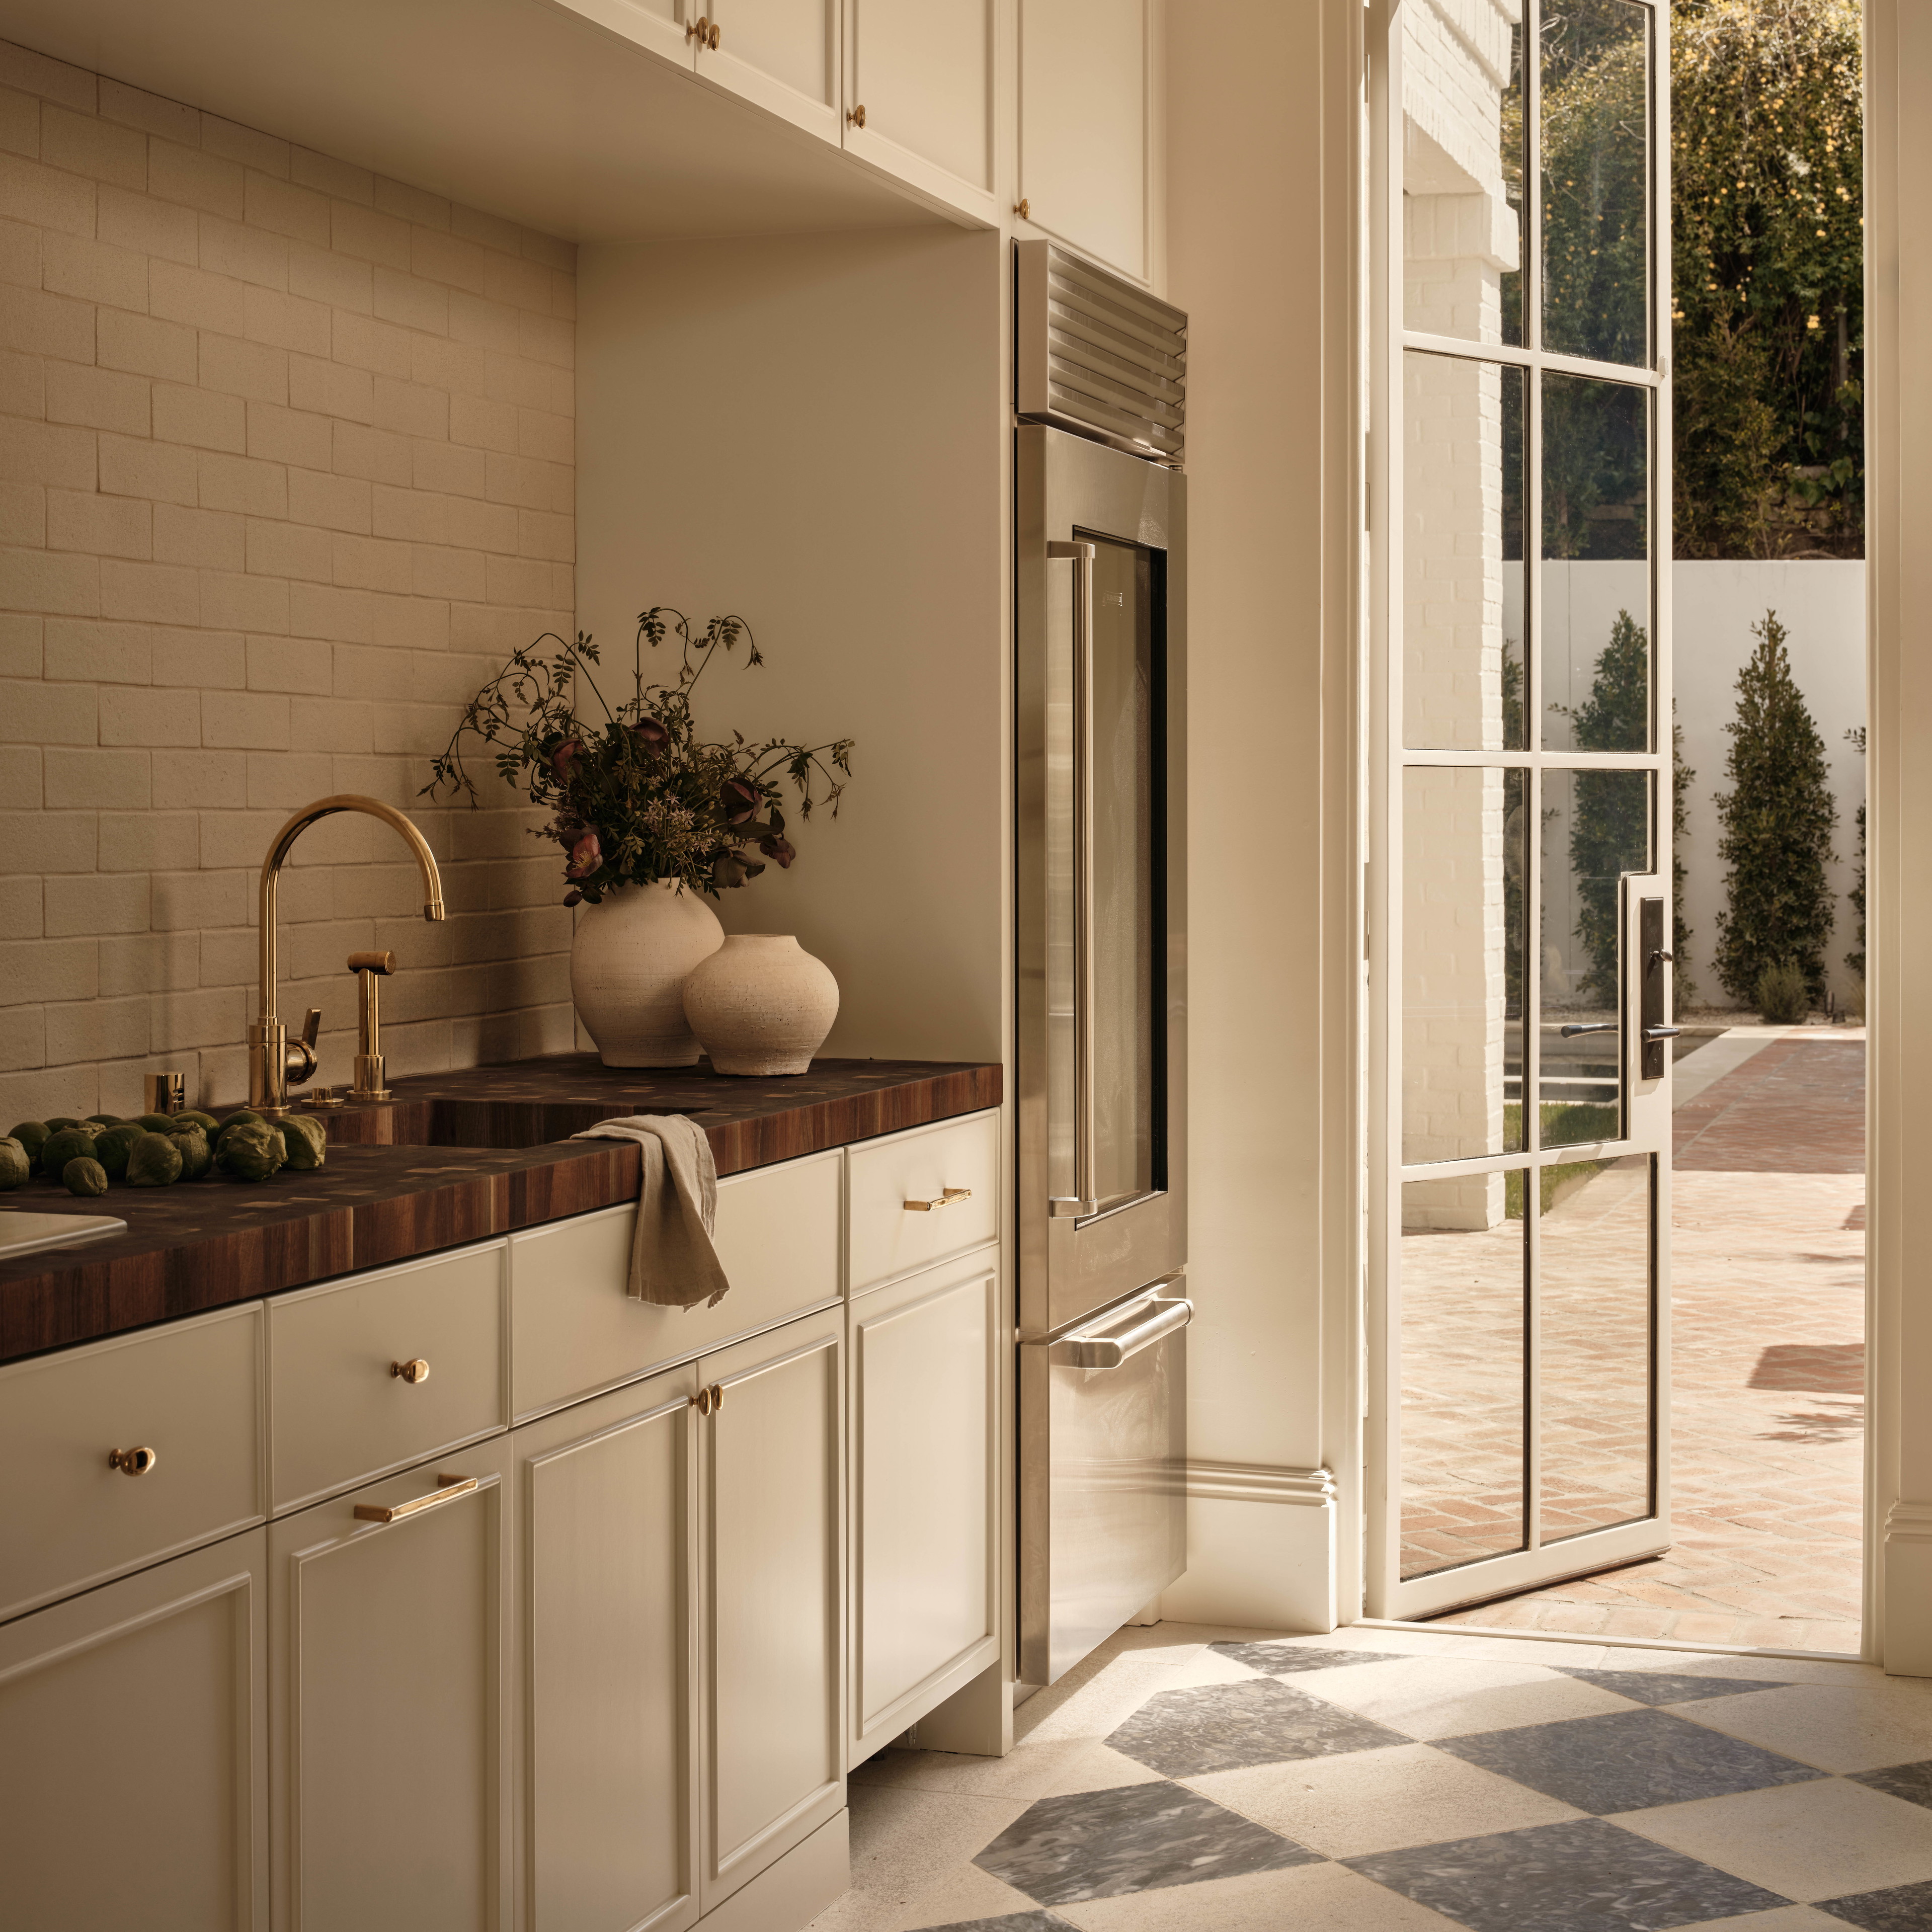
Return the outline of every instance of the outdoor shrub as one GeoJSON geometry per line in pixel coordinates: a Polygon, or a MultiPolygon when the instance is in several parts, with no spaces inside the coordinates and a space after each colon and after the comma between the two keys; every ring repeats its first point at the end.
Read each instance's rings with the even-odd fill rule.
{"type": "MultiPolygon", "coordinates": [[[[1866,971],[1867,806],[1861,802],[1856,813],[1856,846],[1854,868],[1855,884],[1847,896],[1857,916],[1856,946],[1844,955],[1846,963],[1863,980],[1866,971]]],[[[1845,738],[1862,756],[1866,752],[1867,728],[1862,726],[1846,731],[1845,738]]]]}
{"type": "Polygon", "coordinates": [[[1740,1005],[1755,1004],[1766,968],[1788,964],[1798,972],[1809,1001],[1822,1005],[1825,993],[1824,949],[1834,916],[1826,874],[1838,812],[1828,788],[1823,745],[1806,704],[1790,675],[1784,628],[1772,610],[1754,629],[1760,644],[1738,676],[1737,717],[1725,728],[1732,740],[1726,766],[1732,789],[1714,799],[1723,830],[1718,851],[1726,866],[1727,910],[1719,914],[1714,964],[1719,980],[1740,1005]]]}
{"type": "MultiPolygon", "coordinates": [[[[1575,932],[1592,963],[1582,992],[1603,1006],[1615,1006],[1618,994],[1618,876],[1623,872],[1648,865],[1649,809],[1647,788],[1624,773],[1583,770],[1574,777],[1575,806],[1570,832],[1570,856],[1580,907],[1575,932]]],[[[1605,648],[1597,660],[1589,695],[1579,706],[1552,706],[1552,710],[1571,720],[1576,748],[1588,751],[1641,751],[1648,748],[1650,675],[1648,632],[1625,610],[1619,610],[1605,648]]],[[[1687,791],[1696,773],[1681,757],[1682,730],[1673,724],[1672,826],[1675,982],[1680,1006],[1694,990],[1687,964],[1691,931],[1682,916],[1685,868],[1678,852],[1688,833],[1687,791]]]]}
{"type": "Polygon", "coordinates": [[[1802,1024],[1810,1009],[1802,969],[1792,962],[1780,962],[1766,968],[1757,982],[1756,1003],[1760,1017],[1768,1024],[1791,1025],[1802,1024]]]}

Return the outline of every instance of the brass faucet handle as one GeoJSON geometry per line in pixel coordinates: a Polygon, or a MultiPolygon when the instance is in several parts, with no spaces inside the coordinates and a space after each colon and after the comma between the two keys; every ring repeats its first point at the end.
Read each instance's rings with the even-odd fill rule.
{"type": "Polygon", "coordinates": [[[394,974],[396,966],[395,956],[391,950],[356,952],[349,956],[346,962],[347,970],[352,972],[367,971],[386,976],[394,974]]]}
{"type": "Polygon", "coordinates": [[[313,1052],[317,1043],[322,1014],[320,1009],[311,1007],[307,1010],[300,1035],[301,1041],[313,1052]]]}

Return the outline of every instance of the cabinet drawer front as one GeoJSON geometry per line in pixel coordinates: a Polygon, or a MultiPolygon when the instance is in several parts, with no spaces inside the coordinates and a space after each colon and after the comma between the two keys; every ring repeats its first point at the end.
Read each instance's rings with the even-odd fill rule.
{"type": "Polygon", "coordinates": [[[0,1370],[0,1616],[10,1615],[259,1520],[265,1512],[261,1432],[262,1306],[255,1305],[0,1370]],[[153,1465],[132,1478],[110,1464],[110,1451],[151,1450],[153,1465]]]}
{"type": "Polygon", "coordinates": [[[273,1508],[278,1513],[503,1426],[502,1324],[506,1248],[500,1242],[277,1300],[268,1309],[273,1508]],[[414,1382],[395,1370],[427,1363],[428,1373],[414,1382]]]}
{"type": "Polygon", "coordinates": [[[839,1156],[834,1152],[730,1177],[719,1183],[714,1242],[731,1288],[716,1306],[662,1307],[633,1300],[625,1294],[636,1216],[634,1207],[605,1210],[512,1238],[512,1408],[518,1418],[538,1414],[744,1334],[759,1330],[837,1298],[838,1285],[839,1156]]]}
{"type": "Polygon", "coordinates": [[[848,1151],[850,1288],[854,1294],[964,1252],[994,1238],[998,1227],[998,1114],[990,1112],[866,1144],[848,1151]],[[908,1202],[944,1202],[947,1190],[970,1190],[945,1205],[910,1208],[908,1202]]]}

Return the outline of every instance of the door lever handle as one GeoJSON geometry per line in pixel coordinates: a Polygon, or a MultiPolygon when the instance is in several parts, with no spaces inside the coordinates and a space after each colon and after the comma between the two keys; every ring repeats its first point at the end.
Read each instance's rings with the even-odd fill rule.
{"type": "Polygon", "coordinates": [[[1651,1025],[1643,1028],[1642,1036],[1646,1041],[1655,1041],[1678,1036],[1683,1030],[1676,1026],[1651,1025]]]}
{"type": "Polygon", "coordinates": [[[1560,1030],[1561,1036],[1568,1038],[1581,1035],[1608,1031],[1615,1032],[1620,1030],[1618,1023],[1595,1023],[1583,1024],[1565,1024],[1560,1030]]]}

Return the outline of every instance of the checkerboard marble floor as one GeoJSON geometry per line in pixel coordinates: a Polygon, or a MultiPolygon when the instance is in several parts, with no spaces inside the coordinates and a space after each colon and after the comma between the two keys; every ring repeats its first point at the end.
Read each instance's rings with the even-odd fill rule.
{"type": "Polygon", "coordinates": [[[1017,1748],[1000,1760],[892,1748],[852,1774],[853,1889],[814,1923],[822,1932],[1422,1932],[1457,1925],[1481,1932],[1651,1932],[1723,1927],[1726,1932],[1927,1932],[1932,1926],[1932,1681],[1888,1678],[1871,1666],[1480,1637],[1444,1630],[1353,1630],[1297,1639],[1168,1624],[1126,1630],[1016,1714],[1017,1748]]]}

